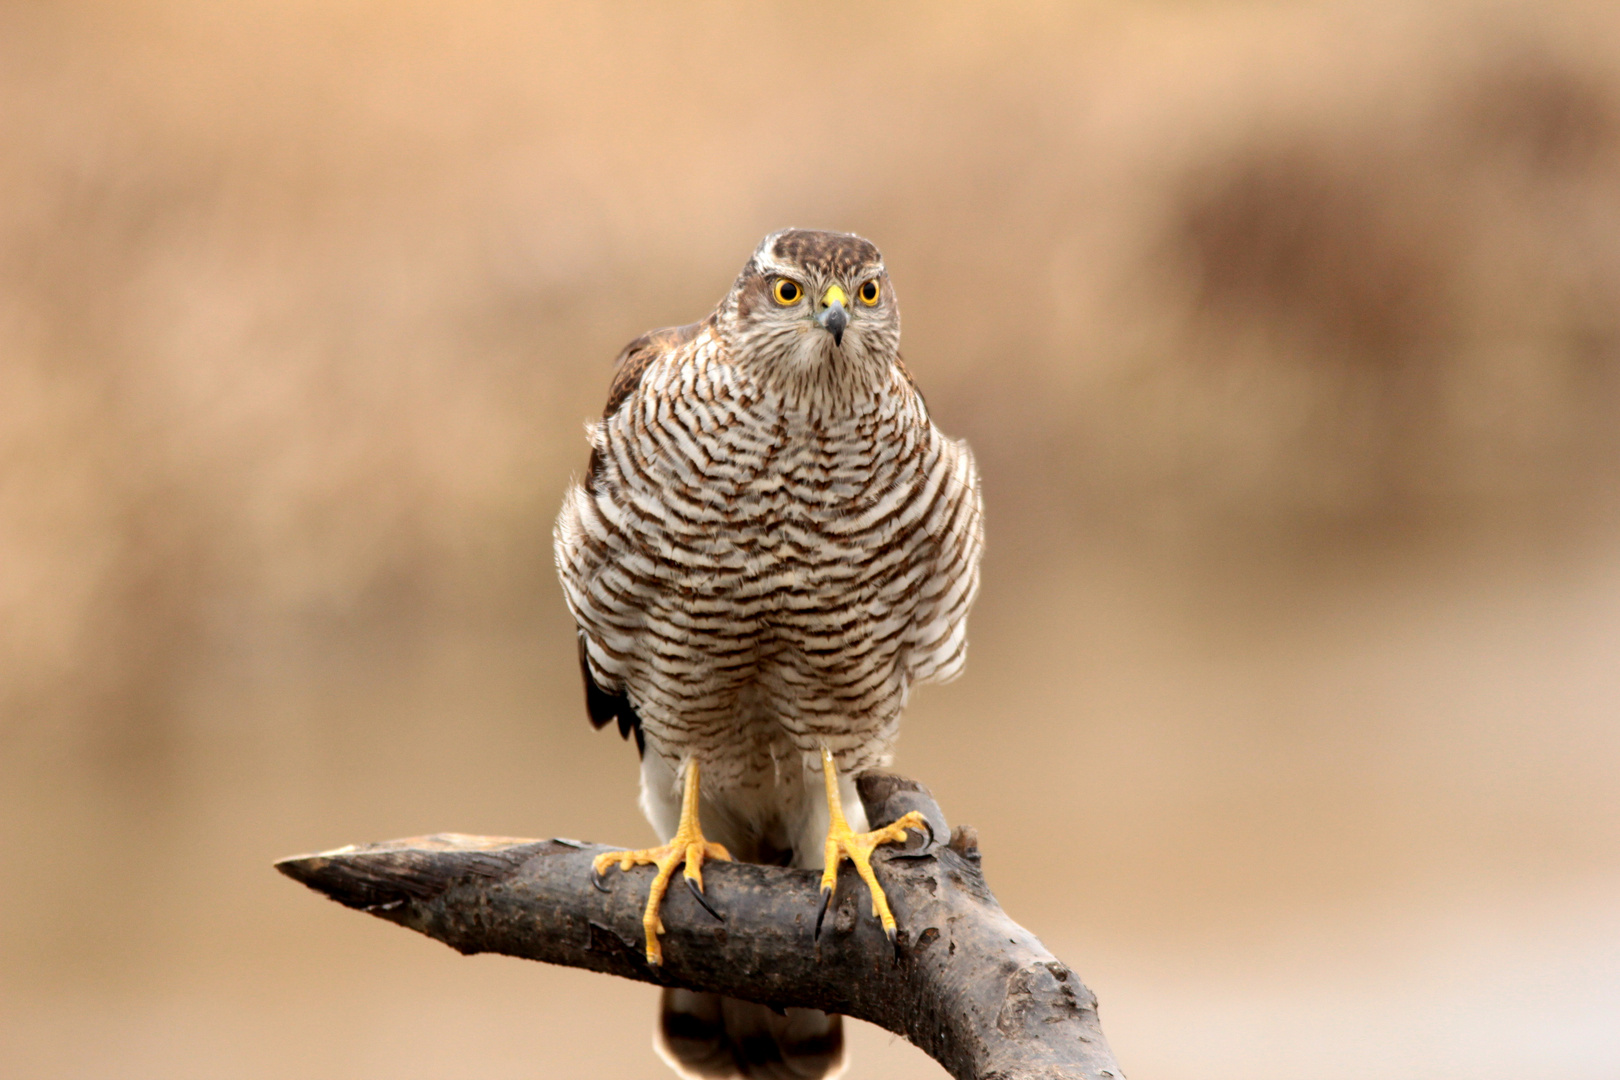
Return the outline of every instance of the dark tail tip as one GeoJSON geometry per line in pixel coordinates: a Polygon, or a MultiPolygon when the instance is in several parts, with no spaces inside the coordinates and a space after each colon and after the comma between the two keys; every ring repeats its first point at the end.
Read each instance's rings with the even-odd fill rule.
{"type": "Polygon", "coordinates": [[[846,1056],[841,1017],[810,1009],[789,1008],[778,1012],[769,1006],[680,989],[664,990],[655,1045],[663,1059],[682,1076],[712,1080],[727,1077],[746,1077],[755,1080],[817,1080],[841,1072],[846,1056]]]}

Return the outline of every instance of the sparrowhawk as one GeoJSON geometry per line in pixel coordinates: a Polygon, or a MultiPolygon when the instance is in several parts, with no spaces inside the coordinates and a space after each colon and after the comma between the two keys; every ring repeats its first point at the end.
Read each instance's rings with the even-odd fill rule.
{"type": "MultiPolygon", "coordinates": [[[[705,856],[824,869],[820,928],[841,856],[850,856],[871,890],[875,912],[892,938],[895,924],[868,862],[875,844],[903,838],[913,816],[870,834],[852,779],[864,770],[889,764],[909,687],[956,677],[965,662],[965,621],[977,587],[982,538],[980,485],[970,449],[938,431],[899,353],[900,315],[882,258],[875,245],[855,235],[790,229],[766,236],[714,312],[698,324],[644,334],[621,352],[602,420],[590,428],[591,457],[583,482],[569,489],[555,531],[555,554],[568,606],[576,619],[589,718],[635,739],[641,758],[641,806],[666,846],[602,856],[596,871],[650,862],[658,866],[644,921],[648,963],[660,963],[658,904],[677,865],[700,900],[705,856]]],[[[840,1019],[810,1009],[786,1011],[689,991],[665,990],[658,1039],[666,1059],[688,1075],[814,1077],[837,1071],[844,1058],[840,1019]]]]}

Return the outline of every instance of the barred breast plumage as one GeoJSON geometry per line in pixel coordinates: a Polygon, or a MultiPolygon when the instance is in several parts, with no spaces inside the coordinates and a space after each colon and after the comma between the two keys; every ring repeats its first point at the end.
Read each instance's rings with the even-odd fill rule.
{"type": "Polygon", "coordinates": [[[888,763],[910,686],[951,679],[964,664],[966,615],[977,587],[982,534],[979,483],[971,451],[938,431],[898,355],[899,315],[878,251],[864,240],[840,234],[787,231],[766,238],[714,315],[698,325],[646,335],[624,350],[604,418],[591,428],[591,464],[584,482],[569,490],[556,530],[556,557],[568,604],[578,623],[589,710],[598,727],[615,719],[643,750],[643,806],[662,836],[674,833],[681,762],[695,758],[702,765],[703,827],[741,857],[817,867],[827,811],[813,770],[824,745],[845,777],[888,763]]]}
{"type": "Polygon", "coordinates": [[[885,761],[909,684],[954,677],[965,659],[965,616],[977,581],[978,484],[970,452],[931,425],[921,398],[898,370],[885,388],[843,413],[796,407],[731,363],[712,328],[707,328],[649,365],[636,392],[592,433],[598,466],[585,486],[572,491],[559,532],[559,556],[570,604],[583,628],[592,675],[600,685],[627,687],[651,752],[671,757],[700,754],[713,789],[770,778],[773,752],[788,744],[805,753],[829,744],[847,772],[885,761]]]}

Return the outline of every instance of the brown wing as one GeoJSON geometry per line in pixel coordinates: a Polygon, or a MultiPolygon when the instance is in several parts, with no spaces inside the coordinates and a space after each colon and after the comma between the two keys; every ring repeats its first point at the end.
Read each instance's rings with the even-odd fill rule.
{"type": "MultiPolygon", "coordinates": [[[[604,420],[614,415],[635,391],[652,362],[693,340],[713,319],[712,315],[709,320],[683,326],[652,330],[635,339],[624,348],[615,360],[615,370],[603,416],[604,420]]],[[[592,449],[583,486],[589,494],[595,495],[602,464],[598,452],[592,449]]]]}
{"type": "Polygon", "coordinates": [[[659,357],[675,350],[693,340],[711,320],[678,327],[663,328],[647,332],[628,344],[621,352],[615,362],[615,373],[604,412],[604,419],[615,414],[640,383],[648,366],[659,357]]]}
{"type": "MultiPolygon", "coordinates": [[[[604,414],[604,420],[617,412],[638,387],[649,365],[658,358],[679,348],[697,337],[707,323],[699,322],[690,325],[653,330],[635,339],[622,350],[615,362],[615,372],[604,414]]],[[[588,662],[585,633],[582,628],[579,632],[579,656],[589,720],[598,729],[616,721],[620,734],[627,739],[634,736],[639,754],[644,755],[645,743],[640,718],[622,689],[604,687],[597,683],[588,662]]],[[[585,480],[585,489],[594,496],[603,465],[598,452],[593,448],[585,480]]]]}

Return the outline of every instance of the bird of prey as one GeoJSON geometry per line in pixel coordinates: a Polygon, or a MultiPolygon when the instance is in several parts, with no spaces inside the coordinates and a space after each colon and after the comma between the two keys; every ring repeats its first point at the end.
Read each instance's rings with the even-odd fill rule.
{"type": "MultiPolygon", "coordinates": [[[[873,847],[924,827],[916,814],[869,833],[853,777],[890,762],[902,709],[912,685],[950,680],[964,667],[966,616],[976,591],[982,538],[980,486],[972,453],[937,429],[899,354],[900,311],[878,248],[853,234],[790,229],[765,236],[716,310],[699,324],[648,332],[621,352],[602,420],[589,428],[591,455],[584,481],[568,490],[555,530],[555,553],[566,601],[575,618],[589,719],[598,729],[613,722],[641,753],[641,806],[665,846],[601,856],[595,872],[652,862],[657,868],[644,919],[648,962],[661,963],[659,903],[677,865],[701,901],[703,859],[737,859],[823,870],[818,935],[841,857],[855,863],[891,940],[895,923],[869,862],[873,847]]],[[[666,1060],[685,1075],[813,1078],[840,1072],[844,1059],[841,1018],[802,1008],[778,1014],[764,1006],[689,991],[665,990],[655,1041],[666,1060]]]]}

